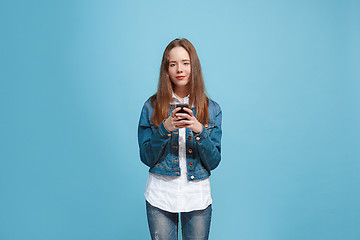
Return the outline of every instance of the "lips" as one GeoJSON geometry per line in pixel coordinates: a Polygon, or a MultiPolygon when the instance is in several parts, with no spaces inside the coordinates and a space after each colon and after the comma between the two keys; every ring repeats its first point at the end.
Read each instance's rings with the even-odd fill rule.
{"type": "Polygon", "coordinates": [[[177,76],[176,79],[181,80],[185,78],[185,76],[177,76]]]}

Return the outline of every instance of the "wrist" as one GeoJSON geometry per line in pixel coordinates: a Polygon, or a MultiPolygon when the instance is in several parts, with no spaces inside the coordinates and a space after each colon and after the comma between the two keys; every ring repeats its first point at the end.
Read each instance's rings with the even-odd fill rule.
{"type": "Polygon", "coordinates": [[[201,133],[203,129],[203,125],[200,123],[199,123],[196,128],[195,130],[194,128],[193,132],[196,134],[200,134],[201,133]]]}
{"type": "Polygon", "coordinates": [[[167,131],[171,132],[173,130],[170,130],[170,127],[168,125],[168,118],[164,120],[163,123],[164,127],[167,131]]]}

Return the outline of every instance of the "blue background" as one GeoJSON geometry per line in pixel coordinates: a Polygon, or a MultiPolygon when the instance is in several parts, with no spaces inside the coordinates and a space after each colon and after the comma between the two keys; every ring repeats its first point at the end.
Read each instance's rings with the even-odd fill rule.
{"type": "Polygon", "coordinates": [[[360,1],[312,1],[314,0],[282,1],[249,0],[233,1],[2,1],[0,5],[1,42],[0,129],[0,240],[26,239],[47,240],[149,239],[143,193],[147,178],[147,168],[139,159],[137,140],[137,124],[142,105],[156,90],[161,58],[166,45],[176,37],[187,37],[198,51],[209,95],[220,104],[223,110],[223,135],[222,162],[212,175],[213,212],[211,239],[282,240],[330,240],[337,239],[360,240],[360,127],[360,1]]]}

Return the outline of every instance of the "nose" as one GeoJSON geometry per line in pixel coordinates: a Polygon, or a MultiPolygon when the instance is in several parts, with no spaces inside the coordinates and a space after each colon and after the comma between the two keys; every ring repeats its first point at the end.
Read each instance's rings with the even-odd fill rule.
{"type": "Polygon", "coordinates": [[[180,64],[177,69],[178,74],[179,73],[182,73],[183,72],[181,66],[180,68],[180,64]]]}

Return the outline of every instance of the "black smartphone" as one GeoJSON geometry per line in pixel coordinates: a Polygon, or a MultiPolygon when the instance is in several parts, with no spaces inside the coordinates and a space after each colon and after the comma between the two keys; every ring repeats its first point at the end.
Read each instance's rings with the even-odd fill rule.
{"type": "MultiPolygon", "coordinates": [[[[185,108],[183,107],[189,108],[189,104],[183,103],[177,103],[179,104],[175,104],[175,108],[181,107],[181,109],[176,113],[183,113],[190,114],[182,108],[185,108]]],[[[182,120],[186,120],[184,119],[179,119],[178,121],[182,120]]]]}

